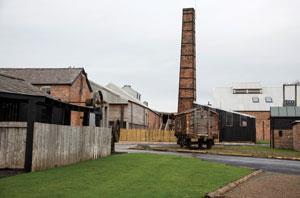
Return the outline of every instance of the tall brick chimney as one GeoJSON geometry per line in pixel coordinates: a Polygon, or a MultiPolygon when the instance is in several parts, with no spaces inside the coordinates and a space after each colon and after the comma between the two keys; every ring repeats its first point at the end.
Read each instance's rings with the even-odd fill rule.
{"type": "Polygon", "coordinates": [[[179,82],[178,106],[178,113],[191,109],[193,106],[193,104],[196,100],[196,60],[195,37],[195,12],[194,8],[183,8],[182,28],[181,51],[180,67],[179,82]]]}

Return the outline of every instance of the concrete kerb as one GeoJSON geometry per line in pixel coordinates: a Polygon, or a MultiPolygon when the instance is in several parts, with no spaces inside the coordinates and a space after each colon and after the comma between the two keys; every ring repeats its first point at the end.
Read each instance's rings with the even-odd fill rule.
{"type": "Polygon", "coordinates": [[[219,198],[224,197],[224,194],[229,191],[233,189],[242,183],[246,182],[246,181],[255,176],[263,172],[262,170],[257,170],[246,176],[240,179],[230,183],[220,188],[213,192],[207,193],[205,197],[208,198],[219,198]]]}
{"type": "Polygon", "coordinates": [[[232,156],[248,157],[263,158],[276,159],[281,160],[285,160],[300,161],[300,158],[294,157],[281,157],[269,156],[265,157],[255,156],[250,154],[232,153],[226,153],[222,152],[210,153],[205,150],[191,150],[179,149],[161,148],[154,148],[148,147],[146,148],[136,147],[134,148],[130,148],[128,149],[137,150],[151,150],[155,151],[172,152],[186,153],[203,154],[217,155],[232,156]]]}

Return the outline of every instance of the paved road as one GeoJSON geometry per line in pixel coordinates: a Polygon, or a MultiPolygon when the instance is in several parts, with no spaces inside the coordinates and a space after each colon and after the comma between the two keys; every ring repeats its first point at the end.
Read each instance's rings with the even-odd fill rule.
{"type": "Polygon", "coordinates": [[[261,169],[265,171],[275,172],[282,173],[295,174],[300,175],[300,161],[284,160],[270,159],[258,158],[248,157],[226,156],[219,155],[201,154],[178,153],[174,152],[166,152],[152,151],[136,150],[132,150],[128,148],[135,146],[134,144],[117,144],[116,147],[116,151],[122,152],[137,153],[151,153],[166,154],[170,154],[182,156],[190,156],[205,160],[223,163],[238,166],[243,166],[252,168],[257,169],[261,169]]]}

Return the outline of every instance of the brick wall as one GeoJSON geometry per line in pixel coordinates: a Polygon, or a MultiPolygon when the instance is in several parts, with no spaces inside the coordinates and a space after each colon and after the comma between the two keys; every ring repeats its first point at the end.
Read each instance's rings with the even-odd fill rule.
{"type": "Polygon", "coordinates": [[[68,85],[52,85],[51,88],[51,95],[65,102],[71,101],[70,100],[70,87],[72,86],[68,85]]]}
{"type": "Polygon", "coordinates": [[[183,9],[182,29],[181,52],[179,82],[178,108],[178,112],[182,112],[191,109],[193,106],[193,102],[196,101],[196,68],[195,49],[196,51],[195,44],[195,11],[192,7],[188,9],[183,9]]]}
{"type": "MultiPolygon", "coordinates": [[[[85,100],[91,98],[91,93],[89,89],[86,77],[82,74],[80,74],[74,82],[70,88],[70,97],[69,95],[70,100],[68,102],[73,104],[81,106],[85,106],[85,100]]],[[[82,126],[83,113],[79,112],[72,112],[71,115],[71,125],[74,126],[82,126]]]]}
{"type": "Polygon", "coordinates": [[[274,129],[274,147],[277,148],[284,148],[293,149],[293,130],[291,129],[280,130],[276,129],[275,131],[274,129]],[[280,131],[282,131],[282,136],[280,136],[280,131]]]}
{"type": "Polygon", "coordinates": [[[293,144],[294,150],[299,151],[300,151],[300,122],[296,122],[293,126],[293,144]]]}
{"type": "MultiPolygon", "coordinates": [[[[77,104],[75,105],[85,106],[85,103],[86,99],[91,98],[91,94],[88,86],[86,77],[82,74],[80,74],[77,78],[72,85],[49,85],[51,88],[51,95],[56,98],[68,103],[77,104]]],[[[77,112],[73,112],[72,110],[71,115],[71,125],[74,126],[81,126],[82,124],[83,113],[77,112]]],[[[43,87],[41,86],[37,86],[38,88],[43,87]]]]}
{"type": "Polygon", "coordinates": [[[243,111],[245,112],[240,112],[242,113],[254,116],[256,117],[256,141],[263,140],[270,140],[270,112],[268,111],[261,111],[263,112],[257,111],[243,111]]]}
{"type": "Polygon", "coordinates": [[[151,129],[159,129],[160,127],[161,117],[155,113],[149,110],[148,111],[148,128],[151,129]]]}

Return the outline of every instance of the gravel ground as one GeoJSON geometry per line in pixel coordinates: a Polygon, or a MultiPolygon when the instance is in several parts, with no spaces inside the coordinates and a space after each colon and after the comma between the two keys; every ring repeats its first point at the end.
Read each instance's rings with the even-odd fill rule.
{"type": "Polygon", "coordinates": [[[269,198],[300,198],[300,176],[282,174],[270,172],[264,172],[260,174],[241,184],[232,190],[226,193],[224,197],[239,198],[262,198],[260,197],[269,198]]]}

